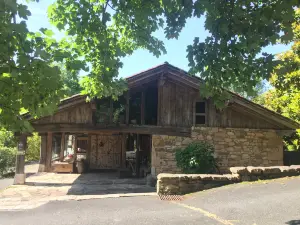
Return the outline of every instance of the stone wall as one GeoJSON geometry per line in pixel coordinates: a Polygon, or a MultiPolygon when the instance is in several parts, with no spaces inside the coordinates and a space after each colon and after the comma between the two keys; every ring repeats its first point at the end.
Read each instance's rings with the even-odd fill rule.
{"type": "Polygon", "coordinates": [[[279,166],[283,165],[283,142],[281,137],[276,134],[276,131],[272,130],[241,129],[233,128],[200,127],[199,127],[197,127],[192,129],[192,133],[191,137],[184,137],[161,135],[152,135],[152,175],[157,175],[160,173],[181,173],[180,169],[176,167],[175,153],[176,149],[184,147],[194,141],[206,141],[211,143],[215,148],[215,157],[217,158],[219,167],[222,173],[228,173],[230,167],[241,166],[279,166]]]}
{"type": "Polygon", "coordinates": [[[236,183],[244,181],[250,181],[263,180],[283,177],[290,176],[300,176],[300,166],[280,166],[278,167],[234,167],[230,168],[231,174],[220,175],[214,174],[170,174],[162,173],[158,175],[157,180],[157,193],[161,195],[181,195],[185,194],[204,190],[229,184],[236,183]]]}

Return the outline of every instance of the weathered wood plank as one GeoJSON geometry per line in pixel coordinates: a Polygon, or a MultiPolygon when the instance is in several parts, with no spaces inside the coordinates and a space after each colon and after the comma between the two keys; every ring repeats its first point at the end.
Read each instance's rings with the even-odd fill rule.
{"type": "Polygon", "coordinates": [[[157,115],[157,125],[159,126],[162,124],[161,120],[162,122],[162,99],[163,91],[163,87],[164,86],[160,85],[160,81],[158,79],[158,100],[157,115]]]}
{"type": "Polygon", "coordinates": [[[173,126],[176,126],[176,84],[172,83],[170,83],[170,95],[169,99],[170,103],[169,107],[170,105],[169,111],[170,109],[170,122],[169,124],[173,126]]]}
{"type": "Polygon", "coordinates": [[[126,142],[127,134],[122,134],[122,138],[121,151],[121,168],[125,168],[126,166],[126,142]]]}
{"type": "Polygon", "coordinates": [[[60,157],[60,161],[63,161],[64,160],[64,156],[65,144],[65,134],[66,133],[62,132],[61,137],[61,142],[60,157]]]}

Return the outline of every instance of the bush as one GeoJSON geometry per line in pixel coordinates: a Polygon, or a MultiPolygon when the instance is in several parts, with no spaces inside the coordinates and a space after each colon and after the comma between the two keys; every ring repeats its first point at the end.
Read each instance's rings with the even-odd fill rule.
{"type": "Polygon", "coordinates": [[[35,133],[32,135],[34,136],[28,137],[27,144],[27,148],[25,157],[26,161],[35,161],[39,160],[40,156],[40,150],[41,140],[40,135],[39,137],[37,133],[35,133]]]}
{"type": "Polygon", "coordinates": [[[183,170],[181,171],[188,174],[207,173],[214,173],[218,170],[217,167],[216,161],[214,157],[214,147],[210,144],[206,142],[196,142],[188,145],[186,148],[182,149],[177,149],[176,152],[176,156],[177,166],[183,170]]]}
{"type": "Polygon", "coordinates": [[[15,148],[6,147],[2,146],[1,148],[0,146],[0,177],[8,173],[10,173],[14,171],[15,170],[15,166],[17,149],[15,148]]]}

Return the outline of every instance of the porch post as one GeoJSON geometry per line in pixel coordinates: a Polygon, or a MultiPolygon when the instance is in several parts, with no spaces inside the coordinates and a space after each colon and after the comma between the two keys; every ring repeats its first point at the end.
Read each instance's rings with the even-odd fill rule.
{"type": "Polygon", "coordinates": [[[126,168],[126,138],[128,134],[124,134],[123,132],[122,136],[122,140],[121,155],[121,166],[122,168],[126,168]]]}
{"type": "Polygon", "coordinates": [[[40,152],[40,156],[39,167],[38,172],[46,172],[46,167],[47,151],[47,138],[46,134],[40,134],[41,138],[40,152]]]}
{"type": "Polygon", "coordinates": [[[60,157],[60,158],[61,163],[64,159],[64,155],[65,145],[65,133],[63,132],[61,136],[61,142],[60,157]]]}
{"type": "Polygon", "coordinates": [[[140,177],[140,134],[136,134],[136,177],[140,177]]]}
{"type": "Polygon", "coordinates": [[[46,167],[45,172],[51,172],[51,168],[52,154],[52,132],[48,132],[47,137],[47,143],[46,158],[46,167]]]}
{"type": "Polygon", "coordinates": [[[19,139],[17,147],[18,150],[16,158],[16,170],[14,180],[14,184],[16,185],[20,184],[25,184],[26,175],[25,172],[25,154],[27,146],[27,135],[25,134],[21,134],[19,137],[19,139]]]}

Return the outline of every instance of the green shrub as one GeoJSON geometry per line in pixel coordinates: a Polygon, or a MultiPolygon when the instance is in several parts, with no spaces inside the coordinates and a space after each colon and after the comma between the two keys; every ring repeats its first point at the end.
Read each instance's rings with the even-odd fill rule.
{"type": "Polygon", "coordinates": [[[190,174],[209,173],[214,173],[218,170],[217,167],[216,161],[214,157],[214,147],[210,144],[206,142],[196,142],[188,145],[186,148],[182,149],[177,149],[176,152],[176,157],[177,165],[180,169],[181,167],[182,172],[190,174]]]}
{"type": "Polygon", "coordinates": [[[26,161],[35,161],[39,160],[40,156],[40,150],[41,140],[40,135],[39,137],[37,133],[35,133],[32,135],[34,136],[28,137],[27,144],[27,148],[25,157],[26,161]]]}
{"type": "Polygon", "coordinates": [[[6,147],[2,146],[2,148],[0,145],[0,178],[1,176],[14,171],[15,166],[17,149],[15,148],[6,147]]]}

